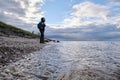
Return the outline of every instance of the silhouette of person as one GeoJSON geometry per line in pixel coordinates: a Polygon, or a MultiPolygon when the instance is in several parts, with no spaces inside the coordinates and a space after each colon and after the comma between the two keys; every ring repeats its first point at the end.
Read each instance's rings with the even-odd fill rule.
{"type": "Polygon", "coordinates": [[[41,34],[40,39],[40,43],[44,43],[44,33],[46,25],[45,24],[45,19],[46,18],[42,17],[40,22],[39,22],[37,26],[41,34]]]}

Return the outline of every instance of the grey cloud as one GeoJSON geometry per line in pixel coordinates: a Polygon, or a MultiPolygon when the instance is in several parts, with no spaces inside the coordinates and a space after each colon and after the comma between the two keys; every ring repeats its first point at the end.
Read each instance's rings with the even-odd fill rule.
{"type": "Polygon", "coordinates": [[[20,3],[16,2],[13,0],[3,0],[5,1],[0,1],[0,10],[3,11],[4,11],[15,14],[19,14],[20,16],[24,16],[25,14],[25,13],[24,9],[21,8],[20,3]]]}
{"type": "MultiPolygon", "coordinates": [[[[27,7],[30,5],[29,0],[17,0],[19,1],[11,0],[0,0],[0,21],[2,21],[9,24],[13,25],[26,30],[32,31],[34,25],[37,25],[35,24],[36,18],[36,16],[31,16],[27,17],[29,16],[26,17],[26,13],[30,14],[28,13],[31,13],[26,11],[29,11],[26,9],[30,7],[27,7]],[[25,8],[22,7],[21,2],[22,2],[25,7],[25,8]]],[[[36,14],[36,13],[41,15],[42,13],[41,9],[40,11],[39,8],[41,6],[38,6],[42,4],[41,1],[37,1],[39,2],[35,2],[35,5],[34,3],[33,7],[36,11],[35,13],[33,12],[34,13],[31,12],[32,14],[36,14]]]]}
{"type": "Polygon", "coordinates": [[[112,5],[113,7],[113,5],[116,6],[120,6],[120,0],[105,0],[112,5]]]}
{"type": "Polygon", "coordinates": [[[13,0],[2,0],[4,1],[0,0],[0,21],[2,21],[6,23],[14,25],[18,27],[22,28],[24,27],[19,24],[25,24],[25,22],[24,22],[17,17],[16,14],[18,14],[20,16],[24,17],[25,13],[25,11],[21,8],[19,3],[18,3],[13,0]],[[7,14],[6,14],[3,12],[11,13],[11,15],[7,14]]]}
{"type": "Polygon", "coordinates": [[[32,31],[32,26],[30,26],[34,24],[28,24],[23,21],[19,19],[14,16],[13,18],[13,16],[9,16],[4,14],[0,12],[0,17],[1,21],[5,22],[9,24],[11,24],[23,29],[27,30],[32,31]]]}
{"type": "Polygon", "coordinates": [[[88,27],[75,28],[61,29],[51,29],[51,30],[50,32],[46,32],[47,37],[55,39],[64,40],[78,40],[76,41],[83,40],[81,41],[85,40],[89,41],[96,40],[101,40],[99,41],[108,40],[106,41],[113,40],[120,40],[120,28],[116,28],[116,26],[114,25],[109,25],[103,26],[105,25],[99,26],[92,25],[88,27]]]}

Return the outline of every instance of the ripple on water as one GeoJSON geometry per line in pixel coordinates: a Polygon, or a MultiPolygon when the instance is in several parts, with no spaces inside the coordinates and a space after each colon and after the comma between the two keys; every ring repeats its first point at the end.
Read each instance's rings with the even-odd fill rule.
{"type": "Polygon", "coordinates": [[[25,59],[20,60],[7,66],[3,67],[0,68],[0,79],[5,79],[10,80],[10,79],[14,80],[18,79],[27,80],[31,79],[36,80],[79,80],[119,80],[120,78],[120,42],[102,41],[103,42],[97,41],[96,42],[90,41],[69,41],[67,42],[55,43],[51,43],[49,44],[40,51],[33,53],[30,54],[25,56],[25,59]]]}

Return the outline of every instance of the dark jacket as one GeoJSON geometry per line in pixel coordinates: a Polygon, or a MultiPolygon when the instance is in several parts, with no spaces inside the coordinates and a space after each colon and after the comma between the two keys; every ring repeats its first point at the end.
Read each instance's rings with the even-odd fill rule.
{"type": "Polygon", "coordinates": [[[44,24],[46,23],[40,22],[37,26],[39,30],[44,30],[46,25],[44,24]]]}

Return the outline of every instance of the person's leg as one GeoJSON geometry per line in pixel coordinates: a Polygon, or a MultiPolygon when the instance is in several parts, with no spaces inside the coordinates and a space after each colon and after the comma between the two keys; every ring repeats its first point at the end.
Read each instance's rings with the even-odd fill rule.
{"type": "Polygon", "coordinates": [[[40,43],[42,43],[42,30],[40,28],[40,43]]]}
{"type": "Polygon", "coordinates": [[[41,34],[40,39],[40,43],[44,43],[44,30],[40,30],[41,34]]]}
{"type": "Polygon", "coordinates": [[[44,28],[42,31],[42,43],[44,43],[44,28]]]}

